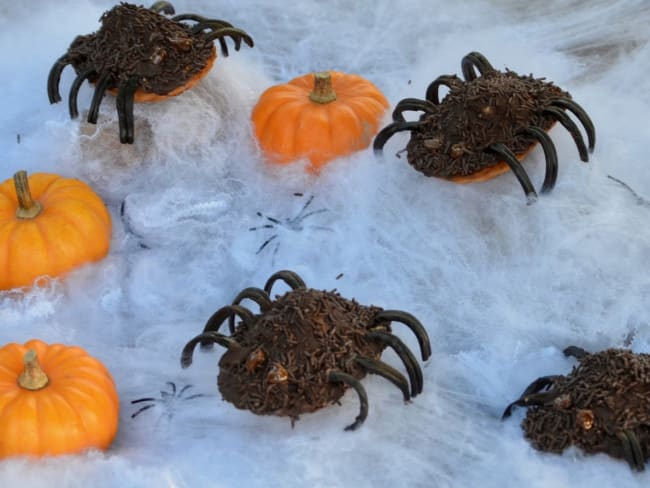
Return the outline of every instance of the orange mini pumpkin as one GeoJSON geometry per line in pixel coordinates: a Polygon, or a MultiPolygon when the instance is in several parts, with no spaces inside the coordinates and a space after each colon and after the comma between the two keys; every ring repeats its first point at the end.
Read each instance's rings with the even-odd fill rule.
{"type": "Polygon", "coordinates": [[[39,276],[57,276],[87,262],[99,260],[108,253],[111,234],[111,220],[105,204],[88,185],[77,179],[64,178],[56,174],[36,173],[28,177],[24,171],[19,171],[12,179],[0,184],[0,290],[32,285],[39,276]]]}
{"type": "Polygon", "coordinates": [[[0,349],[0,458],[19,455],[43,456],[78,453],[88,449],[107,449],[116,435],[119,415],[119,401],[113,379],[103,364],[80,347],[57,344],[50,345],[35,339],[24,344],[10,343],[0,349]]]}
{"type": "Polygon", "coordinates": [[[367,147],[378,130],[383,116],[389,104],[385,97],[374,84],[360,76],[333,71],[305,75],[294,79],[287,83],[271,87],[262,94],[252,113],[255,135],[262,149],[272,161],[283,164],[292,162],[301,158],[308,158],[311,163],[310,170],[317,171],[329,161],[367,147]]]}

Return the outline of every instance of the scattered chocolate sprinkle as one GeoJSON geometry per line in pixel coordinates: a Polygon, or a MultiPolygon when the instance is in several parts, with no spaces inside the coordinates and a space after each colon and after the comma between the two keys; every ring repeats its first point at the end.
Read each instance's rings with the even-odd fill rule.
{"type": "Polygon", "coordinates": [[[577,446],[587,453],[605,453],[616,458],[624,458],[622,443],[617,435],[624,431],[632,432],[637,438],[645,460],[650,456],[650,355],[634,353],[624,349],[609,349],[598,353],[586,354],[568,376],[560,376],[554,381],[550,391],[557,399],[541,406],[530,407],[522,424],[525,436],[536,449],[559,453],[571,445],[577,446]]]}
{"type": "Polygon", "coordinates": [[[174,21],[149,9],[123,2],[103,14],[100,19],[101,27],[96,33],[76,37],[67,51],[68,59],[78,74],[90,69],[94,71],[89,80],[95,82],[102,73],[112,75],[108,88],[115,88],[121,81],[125,81],[134,76],[138,76],[138,87],[147,92],[164,95],[181,86],[205,67],[215,51],[213,42],[207,39],[205,32],[192,33],[188,25],[174,21]]]}
{"type": "Polygon", "coordinates": [[[517,155],[523,154],[537,141],[517,132],[532,125],[547,130],[553,126],[555,120],[541,113],[552,99],[560,97],[571,98],[568,93],[541,78],[535,78],[531,75],[523,76],[509,70],[505,72],[491,70],[469,82],[462,82],[455,76],[451,77],[451,88],[434,112],[421,117],[422,127],[413,131],[407,147],[408,162],[418,170],[429,176],[444,177],[467,176],[487,167],[493,166],[499,162],[498,156],[484,151],[490,144],[503,143],[517,155]]]}
{"type": "MultiPolygon", "coordinates": [[[[238,408],[250,410],[257,414],[271,414],[289,416],[296,420],[300,414],[314,411],[338,400],[346,390],[346,384],[328,382],[329,369],[344,371],[358,379],[365,377],[365,370],[353,361],[359,355],[378,359],[386,344],[366,338],[374,316],[382,309],[372,306],[362,306],[355,301],[342,298],[338,293],[306,289],[296,289],[277,298],[269,310],[256,316],[253,324],[239,323],[232,337],[242,346],[241,350],[230,350],[223,355],[219,363],[218,385],[224,399],[231,402],[238,408]]],[[[384,330],[390,330],[387,323],[384,330]]]]}

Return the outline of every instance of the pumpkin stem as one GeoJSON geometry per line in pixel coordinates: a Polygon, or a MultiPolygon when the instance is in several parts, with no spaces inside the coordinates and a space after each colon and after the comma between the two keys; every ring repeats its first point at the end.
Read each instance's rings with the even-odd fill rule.
{"type": "Polygon", "coordinates": [[[18,382],[19,386],[25,389],[33,391],[44,388],[49,383],[49,379],[46,374],[41,368],[38,359],[36,351],[30,349],[25,354],[23,358],[25,369],[18,377],[18,382]]]}
{"type": "Polygon", "coordinates": [[[37,201],[33,200],[29,186],[28,177],[26,171],[22,170],[14,174],[14,184],[19,205],[16,211],[16,217],[20,219],[30,219],[34,218],[40,214],[42,210],[42,205],[37,201]]]}
{"type": "Polygon", "coordinates": [[[318,72],[314,73],[314,87],[309,97],[311,101],[321,104],[326,104],[336,100],[336,94],[332,87],[330,72],[324,72],[318,72]]]}

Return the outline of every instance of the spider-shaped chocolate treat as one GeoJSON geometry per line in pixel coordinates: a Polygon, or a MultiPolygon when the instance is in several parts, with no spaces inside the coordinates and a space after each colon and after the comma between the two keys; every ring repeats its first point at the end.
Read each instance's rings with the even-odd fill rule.
{"type": "Polygon", "coordinates": [[[253,40],[247,33],[222,20],[209,19],[195,14],[181,14],[169,18],[161,14],[174,15],[174,8],[169,2],[160,1],[153,4],[149,9],[123,2],[103,14],[100,20],[101,28],[95,33],[77,36],[64,55],[55,62],[49,73],[47,88],[50,103],[60,102],[59,84],[62,71],[67,65],[72,65],[77,75],[71,86],[68,100],[70,117],[75,119],[78,115],[77,98],[80,87],[87,80],[96,86],[87,118],[88,123],[96,124],[101,103],[106,91],[115,94],[119,126],[120,143],[134,143],[134,102],[153,102],[177,95],[197,84],[210,70],[217,55],[213,42],[217,40],[224,56],[229,56],[225,38],[229,37],[233,40],[236,51],[240,49],[242,41],[249,46],[253,47],[253,40]]]}
{"type": "Polygon", "coordinates": [[[290,417],[293,423],[301,414],[315,411],[339,400],[350,386],[356,391],[362,404],[356,420],[345,429],[354,430],[365,421],[368,411],[368,398],[360,380],[368,373],[380,375],[399,387],[405,402],[421,393],[423,388],[423,375],[415,356],[403,342],[392,333],[391,322],[401,322],[413,331],[419,343],[422,360],[428,359],[431,353],[428,335],[422,324],[414,317],[406,312],[361,305],[355,301],[344,298],[334,291],[321,291],[308,288],[296,273],[284,270],[271,275],[263,289],[249,287],[239,293],[232,304],[221,308],[210,317],[202,333],[188,342],[181,354],[182,367],[191,365],[194,350],[197,345],[207,346],[216,343],[228,349],[219,360],[218,386],[223,398],[240,408],[259,414],[270,414],[290,417]],[[379,359],[385,348],[390,346],[402,361],[408,377],[379,359]],[[276,280],[282,280],[292,287],[290,291],[272,300],[269,295],[276,280]],[[260,313],[256,314],[239,304],[247,298],[259,304],[260,313]],[[222,323],[229,321],[230,335],[218,333],[222,323]],[[236,316],[241,322],[235,324],[236,316]]]}
{"type": "Polygon", "coordinates": [[[393,122],[378,133],[373,146],[376,152],[381,152],[388,139],[399,131],[409,131],[411,136],[406,148],[408,162],[417,170],[427,175],[461,183],[485,181],[511,169],[519,181],[530,203],[538,196],[521,162],[536,143],[540,143],[546,157],[546,174],[541,191],[546,193],[554,187],[558,172],[557,153],[554,145],[547,133],[557,121],[568,130],[577,145],[581,161],[588,161],[588,154],[595,147],[595,131],[593,123],[583,108],[572,99],[571,95],[543,79],[518,74],[509,70],[503,72],[495,69],[483,55],[472,51],[461,60],[464,81],[454,75],[441,75],[429,85],[424,100],[408,98],[399,102],[393,111],[393,122]],[[572,113],[585,128],[588,142],[587,146],[578,127],[567,113],[572,113]],[[422,111],[418,121],[406,121],[403,114],[407,111],[422,111]],[[439,90],[442,85],[450,90],[443,99],[439,100],[439,90]]]}
{"type": "Polygon", "coordinates": [[[605,453],[613,457],[625,459],[634,470],[643,470],[650,453],[650,355],[634,353],[625,349],[609,349],[596,353],[589,353],[579,347],[571,346],[564,350],[564,355],[577,358],[579,363],[568,376],[556,375],[541,377],[529,385],[518,399],[507,406],[503,414],[504,419],[510,416],[515,406],[529,407],[522,424],[525,435],[536,449],[559,453],[573,444],[588,453],[605,453]]]}

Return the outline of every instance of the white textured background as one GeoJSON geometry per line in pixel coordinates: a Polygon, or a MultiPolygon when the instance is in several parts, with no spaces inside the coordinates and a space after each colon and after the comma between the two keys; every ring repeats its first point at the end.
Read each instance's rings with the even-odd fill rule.
{"type": "MultiPolygon", "coordinates": [[[[96,31],[101,13],[113,5],[108,1],[0,2],[0,180],[8,179],[17,170],[50,171],[87,180],[107,202],[114,217],[112,249],[105,261],[83,268],[48,289],[23,294],[0,293],[0,344],[33,338],[80,345],[102,360],[113,373],[122,401],[120,430],[111,451],[35,462],[21,459],[0,461],[0,486],[123,487],[397,487],[536,487],[647,486],[650,473],[632,474],[626,463],[570,450],[561,456],[538,453],[527,444],[520,429],[521,409],[506,423],[500,421],[501,410],[539,375],[569,372],[573,364],[560,350],[572,343],[593,351],[622,345],[628,337],[635,352],[650,351],[650,208],[606,175],[626,181],[640,196],[650,199],[650,76],[650,6],[646,0],[459,1],[433,0],[383,1],[176,1],[176,10],[230,21],[251,34],[257,44],[218,61],[206,80],[193,90],[163,104],[136,107],[136,144],[125,148],[117,143],[116,113],[110,96],[103,101],[97,128],[68,119],[66,103],[49,106],[45,88],[48,71],[76,35],[96,31]],[[440,74],[460,73],[460,58],[474,49],[483,52],[495,67],[543,76],[565,89],[589,112],[597,128],[597,147],[588,165],[579,161],[573,141],[561,126],[552,131],[561,163],[556,189],[529,207],[512,173],[483,184],[461,186],[425,177],[392,155],[406,144],[406,133],[391,138],[380,161],[368,150],[330,164],[318,178],[307,176],[299,165],[280,169],[266,166],[253,141],[248,114],[264,88],[310,71],[334,69],[361,74],[379,86],[393,105],[405,97],[423,97],[427,84],[440,74]],[[293,430],[287,418],[257,417],[222,401],[216,387],[218,351],[196,354],[193,367],[181,371],[178,359],[183,344],[200,331],[208,316],[246,286],[259,286],[280,267],[294,269],[315,289],[337,289],[363,303],[410,311],[425,323],[433,344],[433,357],[424,367],[425,389],[410,405],[404,405],[399,391],[380,377],[365,378],[371,409],[365,425],[354,434],[342,431],[358,412],[357,395],[348,392],[341,404],[302,417],[293,430]],[[131,420],[133,399],[158,394],[168,380],[208,396],[156,407],[131,420]],[[283,219],[294,216],[313,194],[312,208],[328,210],[305,220],[305,229],[248,230],[266,222],[257,212],[283,219]],[[257,255],[258,246],[277,231],[275,242],[257,255]],[[123,201],[127,218],[118,218],[123,201]]],[[[543,155],[537,148],[525,164],[537,188],[544,177],[543,155]]],[[[85,85],[78,98],[83,120],[93,92],[85,85]]],[[[65,102],[74,73],[68,67],[60,83],[65,102]]],[[[407,328],[396,326],[397,332],[414,350],[417,344],[407,328]]],[[[385,361],[400,367],[397,358],[387,351],[385,361]]]]}

